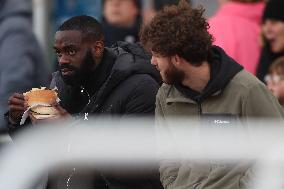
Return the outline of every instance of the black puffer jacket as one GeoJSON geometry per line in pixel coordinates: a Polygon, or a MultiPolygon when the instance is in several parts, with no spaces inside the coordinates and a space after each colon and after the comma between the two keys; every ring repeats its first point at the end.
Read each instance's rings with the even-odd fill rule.
{"type": "MultiPolygon", "coordinates": [[[[139,44],[130,44],[122,42],[110,48],[106,48],[104,52],[104,56],[100,66],[95,70],[91,85],[85,87],[85,91],[79,94],[73,91],[78,91],[78,89],[73,89],[65,84],[60,76],[59,72],[54,73],[51,87],[57,87],[59,92],[60,104],[70,113],[77,115],[78,119],[84,119],[87,112],[89,116],[96,115],[124,116],[131,115],[154,115],[155,103],[155,97],[161,82],[160,76],[156,69],[150,63],[150,57],[139,44]]],[[[73,183],[70,188],[81,188],[75,185],[83,186],[82,179],[90,188],[107,189],[131,189],[135,188],[140,189],[163,189],[159,179],[158,169],[154,168],[151,170],[138,170],[140,174],[136,176],[132,174],[130,179],[114,172],[109,174],[99,173],[95,170],[90,172],[88,175],[84,174],[76,173],[71,183],[73,183]],[[141,171],[144,173],[141,176],[141,171]]],[[[47,189],[57,189],[66,187],[66,174],[67,176],[71,173],[67,171],[62,171],[61,173],[51,176],[48,185],[47,189]]]]}

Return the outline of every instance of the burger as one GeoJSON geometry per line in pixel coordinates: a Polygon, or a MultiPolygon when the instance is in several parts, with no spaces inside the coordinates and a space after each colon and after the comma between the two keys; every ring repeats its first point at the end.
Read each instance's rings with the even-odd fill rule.
{"type": "Polygon", "coordinates": [[[57,111],[52,105],[56,104],[58,101],[58,95],[56,91],[57,90],[48,89],[44,87],[40,88],[34,88],[31,90],[23,94],[25,97],[29,97],[27,99],[27,103],[30,109],[32,116],[37,119],[44,119],[52,117],[56,115],[57,113],[57,111]]]}

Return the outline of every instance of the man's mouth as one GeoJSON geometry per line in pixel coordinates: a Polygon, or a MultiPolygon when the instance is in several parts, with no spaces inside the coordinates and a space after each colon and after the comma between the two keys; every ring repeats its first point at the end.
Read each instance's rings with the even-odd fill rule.
{"type": "Polygon", "coordinates": [[[61,69],[61,72],[63,76],[67,76],[72,74],[74,71],[74,70],[66,68],[62,68],[64,69],[61,69]]]}

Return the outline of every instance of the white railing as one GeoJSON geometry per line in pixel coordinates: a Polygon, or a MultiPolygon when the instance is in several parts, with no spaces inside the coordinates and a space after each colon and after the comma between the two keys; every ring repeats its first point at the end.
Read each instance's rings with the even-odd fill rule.
{"type": "Polygon", "coordinates": [[[283,188],[284,184],[283,174],[284,172],[284,130],[283,123],[277,122],[261,122],[253,122],[247,125],[235,125],[233,127],[222,125],[212,128],[202,127],[198,124],[185,120],[180,120],[176,119],[173,123],[166,126],[164,125],[154,133],[153,123],[149,120],[133,119],[131,120],[119,120],[113,121],[99,120],[82,122],[76,125],[67,123],[57,125],[37,127],[33,127],[18,135],[14,140],[14,144],[7,147],[0,156],[0,188],[11,189],[26,189],[50,168],[61,163],[76,162],[87,162],[102,167],[109,164],[133,164],[145,166],[157,161],[157,150],[159,154],[161,149],[167,149],[167,155],[162,157],[176,159],[182,158],[189,159],[231,160],[233,161],[241,159],[256,160],[258,173],[256,176],[258,182],[251,188],[256,189],[278,189],[283,188]],[[159,150],[155,149],[157,145],[159,150]],[[158,134],[157,138],[154,137],[158,134]]]}

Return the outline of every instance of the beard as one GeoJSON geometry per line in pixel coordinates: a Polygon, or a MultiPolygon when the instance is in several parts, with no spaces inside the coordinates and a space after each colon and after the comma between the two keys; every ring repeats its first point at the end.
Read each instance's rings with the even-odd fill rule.
{"type": "Polygon", "coordinates": [[[163,79],[164,83],[171,85],[175,84],[180,83],[184,80],[185,76],[184,72],[180,70],[179,70],[175,67],[173,66],[175,65],[170,64],[169,68],[163,73],[161,73],[162,81],[163,79]]]}
{"type": "Polygon", "coordinates": [[[61,71],[60,70],[60,74],[64,82],[65,83],[73,87],[80,87],[83,83],[87,82],[96,66],[96,63],[91,54],[90,50],[88,50],[83,61],[83,62],[79,68],[74,66],[70,64],[63,64],[59,66],[61,70],[65,68],[68,69],[73,72],[72,74],[68,75],[63,75],[61,71]]]}

